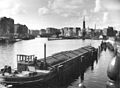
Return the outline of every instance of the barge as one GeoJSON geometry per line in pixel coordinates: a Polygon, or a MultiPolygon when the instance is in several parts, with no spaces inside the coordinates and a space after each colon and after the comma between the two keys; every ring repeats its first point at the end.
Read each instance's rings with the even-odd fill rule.
{"type": "MultiPolygon", "coordinates": [[[[5,66],[2,70],[1,68],[0,77],[1,81],[0,81],[2,84],[16,86],[25,85],[42,84],[51,82],[53,80],[62,81],[67,80],[68,77],[73,76],[76,74],[74,73],[79,71],[83,68],[82,64],[86,65],[90,62],[97,58],[97,49],[91,46],[86,46],[75,50],[65,51],[54,54],[51,56],[45,57],[44,59],[38,59],[33,55],[17,55],[17,68],[16,70],[12,70],[10,66],[5,66]]],[[[46,54],[44,55],[46,56],[46,54]]]]}

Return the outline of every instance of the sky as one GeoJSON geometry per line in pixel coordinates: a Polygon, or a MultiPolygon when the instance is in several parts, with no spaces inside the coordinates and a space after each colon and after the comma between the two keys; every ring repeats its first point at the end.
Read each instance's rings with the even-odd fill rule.
{"type": "Polygon", "coordinates": [[[89,27],[94,28],[94,27],[96,23],[97,28],[102,28],[110,26],[112,26],[118,30],[120,30],[120,0],[0,0],[0,17],[5,17],[3,16],[9,17],[14,19],[15,23],[19,23],[27,25],[29,29],[40,29],[50,27],[62,28],[63,27],[81,27],[82,29],[82,23],[84,15],[85,17],[86,23],[86,27],[89,27]]]}

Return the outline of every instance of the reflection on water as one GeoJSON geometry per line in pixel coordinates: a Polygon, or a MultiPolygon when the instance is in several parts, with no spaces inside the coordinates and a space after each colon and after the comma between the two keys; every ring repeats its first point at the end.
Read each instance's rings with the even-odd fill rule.
{"type": "Polygon", "coordinates": [[[113,54],[107,50],[108,51],[103,51],[100,56],[98,63],[99,64],[94,63],[94,70],[92,71],[88,70],[85,74],[86,74],[85,76],[84,85],[85,83],[86,87],[91,88],[106,88],[106,83],[108,79],[107,74],[107,68],[109,63],[113,57],[113,54]]]}
{"type": "MultiPolygon", "coordinates": [[[[90,45],[97,47],[98,47],[101,41],[97,40],[84,40],[86,41],[78,40],[61,40],[51,41],[47,41],[47,39],[43,39],[37,38],[34,40],[21,41],[13,44],[0,44],[0,57],[1,55],[0,62],[0,68],[7,64],[8,65],[12,65],[12,67],[16,68],[16,55],[19,54],[33,54],[37,56],[38,58],[42,58],[44,57],[43,50],[44,52],[43,46],[44,48],[44,43],[46,43],[47,49],[47,56],[49,56],[57,52],[63,51],[76,49],[81,47],[84,46],[92,44],[90,45]]],[[[38,84],[30,87],[31,86],[27,87],[23,86],[18,88],[79,88],[79,85],[82,81],[86,88],[105,88],[106,84],[105,84],[108,78],[107,79],[106,69],[107,71],[107,66],[112,57],[112,53],[107,50],[102,52],[99,59],[94,59],[96,60],[86,65],[83,64],[83,68],[79,68],[81,69],[79,73],[78,71],[79,74],[78,74],[74,77],[71,76],[68,82],[68,79],[66,85],[62,86],[57,85],[57,82],[53,82],[55,83],[53,84],[46,85],[48,84],[42,85],[38,84]]]]}

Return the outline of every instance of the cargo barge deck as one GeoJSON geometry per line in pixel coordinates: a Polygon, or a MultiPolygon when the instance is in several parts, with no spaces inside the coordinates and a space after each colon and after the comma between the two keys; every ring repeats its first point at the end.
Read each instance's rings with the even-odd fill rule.
{"type": "MultiPolygon", "coordinates": [[[[37,58],[33,55],[17,55],[17,70],[15,71],[11,71],[10,66],[6,66],[6,67],[1,70],[0,78],[4,80],[1,82],[7,85],[11,85],[15,86],[22,85],[32,85],[37,83],[41,84],[48,83],[54,80],[55,81],[59,81],[60,85],[64,83],[66,83],[64,82],[70,78],[68,77],[75,76],[76,74],[80,74],[80,72],[84,70],[82,69],[86,67],[97,58],[98,49],[95,48],[91,46],[86,46],[75,50],[65,51],[54,54],[51,56],[45,57],[44,59],[35,59],[37,58]],[[9,67],[9,69],[7,68],[9,67]]],[[[46,56],[46,54],[44,55],[46,56]]]]}

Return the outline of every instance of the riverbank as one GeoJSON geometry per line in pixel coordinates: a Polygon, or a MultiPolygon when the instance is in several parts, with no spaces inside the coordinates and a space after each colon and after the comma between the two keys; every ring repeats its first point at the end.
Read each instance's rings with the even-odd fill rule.
{"type": "Polygon", "coordinates": [[[24,40],[28,40],[35,39],[35,37],[31,37],[19,38],[14,38],[4,37],[0,37],[0,43],[13,43],[18,42],[24,40]]]}
{"type": "Polygon", "coordinates": [[[68,37],[64,38],[60,37],[60,38],[48,37],[48,41],[59,40],[75,40],[80,39],[85,40],[85,39],[98,40],[104,40],[100,38],[84,38],[84,39],[81,37],[68,37]]]}

